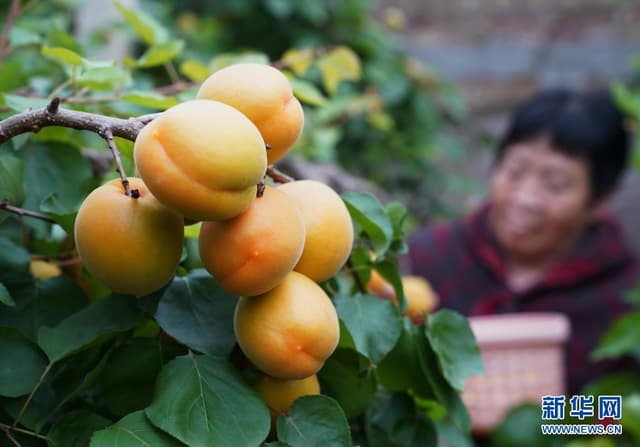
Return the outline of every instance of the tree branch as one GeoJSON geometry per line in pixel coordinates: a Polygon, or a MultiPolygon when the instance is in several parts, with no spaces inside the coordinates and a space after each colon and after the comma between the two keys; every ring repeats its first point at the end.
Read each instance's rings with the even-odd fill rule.
{"type": "Polygon", "coordinates": [[[120,154],[114,141],[113,136],[111,129],[106,129],[102,134],[102,136],[105,140],[109,149],[110,150],[114,161],[116,165],[116,169],[121,179],[121,182],[123,186],[125,191],[125,195],[135,198],[139,198],[139,192],[137,189],[131,190],[129,181],[124,170],[121,159],[120,154]]]}
{"type": "Polygon", "coordinates": [[[44,127],[57,126],[92,131],[104,137],[106,131],[110,131],[111,135],[134,141],[142,128],[155,118],[158,114],[145,115],[137,118],[118,118],[85,112],[69,110],[59,108],[60,98],[54,98],[48,106],[35,110],[29,110],[10,117],[0,122],[0,144],[1,144],[18,135],[30,132],[37,132],[44,127]]]}
{"type": "Polygon", "coordinates": [[[0,210],[4,210],[4,211],[18,215],[22,217],[29,217],[38,219],[50,223],[55,223],[55,221],[47,215],[32,211],[24,209],[10,205],[7,199],[2,199],[0,202],[0,210]]]}

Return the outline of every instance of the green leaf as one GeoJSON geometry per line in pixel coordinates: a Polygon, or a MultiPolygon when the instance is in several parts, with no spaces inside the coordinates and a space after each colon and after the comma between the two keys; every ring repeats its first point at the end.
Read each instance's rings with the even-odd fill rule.
{"type": "Polygon", "coordinates": [[[429,315],[425,328],[425,333],[437,357],[439,365],[446,380],[456,389],[460,391],[464,390],[464,383],[468,376],[476,374],[482,374],[484,370],[481,355],[474,335],[466,318],[455,312],[447,309],[443,309],[429,315]]]}
{"type": "Polygon", "coordinates": [[[191,447],[220,446],[259,445],[266,437],[269,431],[270,417],[266,406],[255,390],[251,388],[235,373],[226,360],[205,356],[190,355],[177,358],[165,365],[157,379],[157,391],[154,401],[146,410],[146,414],[153,424],[191,447]]]}
{"type": "Polygon", "coordinates": [[[99,415],[86,410],[75,410],[65,414],[57,421],[47,435],[48,441],[50,447],[81,447],[86,446],[92,435],[95,431],[111,425],[111,421],[99,415]]]}
{"type": "Polygon", "coordinates": [[[40,349],[15,329],[0,327],[0,356],[3,360],[0,369],[0,396],[17,397],[28,394],[41,376],[47,365],[47,360],[40,349]]]}
{"type": "Polygon", "coordinates": [[[32,341],[37,341],[37,331],[43,325],[56,325],[71,314],[78,311],[86,305],[87,298],[77,284],[68,276],[60,276],[52,279],[35,281],[29,272],[29,259],[27,253],[26,264],[23,271],[15,267],[3,265],[3,249],[8,246],[2,243],[4,239],[0,238],[0,279],[8,290],[16,303],[16,308],[0,307],[0,326],[11,327],[17,329],[32,341]]]}
{"type": "Polygon", "coordinates": [[[76,81],[76,85],[79,87],[87,87],[93,90],[106,91],[114,90],[127,84],[130,78],[130,73],[128,71],[116,66],[109,66],[103,67],[88,68],[81,72],[76,81]]]}
{"type": "Polygon", "coordinates": [[[400,320],[392,302],[370,295],[358,295],[352,296],[336,295],[333,300],[340,319],[344,322],[352,337],[358,352],[369,358],[372,363],[376,364],[393,348],[401,334],[400,320]]]}
{"type": "Polygon", "coordinates": [[[369,193],[364,193],[348,192],[341,195],[344,200],[353,220],[361,227],[365,234],[369,237],[378,256],[382,256],[387,250],[393,238],[393,226],[386,212],[376,197],[369,193]]]}
{"type": "Polygon", "coordinates": [[[186,43],[182,40],[171,40],[166,42],[155,44],[148,49],[137,61],[137,66],[145,68],[161,65],[173,59],[181,53],[186,43]]]}
{"type": "MultiPolygon", "coordinates": [[[[25,194],[23,182],[24,166],[22,159],[7,155],[0,155],[0,201],[7,200],[9,204],[16,206],[21,206],[25,198],[25,194]]],[[[0,223],[6,214],[0,212],[0,223]]]]}
{"type": "Polygon", "coordinates": [[[161,297],[155,317],[160,327],[172,337],[195,350],[211,355],[223,357],[227,356],[231,351],[235,342],[235,338],[233,326],[233,317],[238,298],[224,291],[211,275],[203,269],[198,269],[190,272],[187,276],[175,278],[161,297]]]}
{"type": "Polygon", "coordinates": [[[340,46],[323,56],[318,60],[317,64],[321,71],[324,85],[330,95],[335,94],[339,83],[346,80],[360,80],[362,72],[360,59],[354,51],[344,46],[340,46]]]}
{"type": "Polygon", "coordinates": [[[158,43],[161,43],[167,40],[168,36],[167,30],[157,21],[152,17],[139,10],[135,10],[127,7],[117,0],[114,4],[118,10],[123,16],[127,23],[146,44],[151,45],[158,43]]]}
{"type": "Polygon", "coordinates": [[[155,387],[155,381],[162,365],[162,356],[158,342],[155,338],[141,338],[137,337],[129,340],[109,357],[109,364],[113,366],[102,371],[101,383],[104,390],[104,398],[107,406],[112,413],[121,416],[146,407],[151,403],[155,387]]]}
{"type": "Polygon", "coordinates": [[[413,335],[413,340],[415,344],[420,366],[429,386],[437,400],[441,404],[446,408],[448,415],[456,426],[464,433],[469,433],[471,426],[470,416],[459,394],[447,381],[442,374],[438,365],[438,358],[430,345],[427,337],[422,332],[420,327],[415,327],[413,335]]]}
{"type": "Polygon", "coordinates": [[[294,78],[290,80],[293,90],[294,95],[302,102],[310,105],[319,106],[326,105],[327,99],[316,86],[309,82],[294,78]]]}
{"type": "Polygon", "coordinates": [[[640,427],[637,422],[640,420],[640,396],[637,392],[628,396],[624,396],[622,412],[622,422],[623,428],[626,433],[631,433],[636,442],[640,442],[640,427]]]}
{"type": "Polygon", "coordinates": [[[409,447],[434,446],[438,445],[436,429],[432,422],[419,411],[410,397],[402,393],[395,393],[387,395],[383,395],[369,413],[369,423],[368,430],[371,447],[409,447]]]}
{"type": "Polygon", "coordinates": [[[32,109],[33,110],[42,108],[48,105],[50,101],[45,98],[39,98],[25,97],[17,95],[7,94],[9,93],[3,93],[5,104],[9,108],[18,112],[22,112],[26,110],[32,109]]]}
{"type": "Polygon", "coordinates": [[[597,360],[616,358],[630,354],[640,358],[640,332],[637,328],[640,323],[640,311],[636,311],[625,315],[616,320],[603,336],[600,342],[592,354],[592,359],[597,360]]]}
{"type": "Polygon", "coordinates": [[[92,436],[90,447],[181,447],[183,444],[155,427],[148,420],[143,411],[140,411],[127,415],[115,424],[97,432],[92,436]]]}
{"type": "Polygon", "coordinates": [[[549,447],[549,437],[542,434],[540,428],[541,422],[542,424],[540,407],[538,405],[524,404],[513,409],[509,412],[499,426],[495,428],[491,436],[491,445],[498,447],[518,447],[522,446],[539,447],[549,447]]]}
{"type": "Polygon", "coordinates": [[[42,201],[40,206],[40,210],[48,215],[68,233],[66,234],[73,234],[75,218],[80,205],[80,203],[71,203],[67,202],[56,193],[53,193],[42,201]]]}
{"type": "Polygon", "coordinates": [[[57,216],[75,212],[93,187],[93,175],[90,163],[78,150],[65,144],[53,143],[33,143],[28,150],[20,153],[24,160],[25,166],[24,182],[27,196],[22,207],[45,212],[51,209],[57,216]]]}
{"type": "Polygon", "coordinates": [[[333,399],[327,396],[318,395],[300,397],[292,405],[287,415],[278,416],[276,425],[278,440],[282,441],[297,447],[338,447],[351,446],[351,433],[344,413],[339,404],[333,399]]]}
{"type": "Polygon", "coordinates": [[[399,392],[409,390],[422,398],[433,398],[433,392],[429,386],[428,381],[423,372],[420,364],[417,351],[420,348],[414,340],[415,329],[409,319],[403,320],[403,331],[398,341],[391,351],[383,359],[375,370],[379,383],[383,385],[387,390],[399,392]]]}
{"type": "Polygon", "coordinates": [[[186,60],[181,63],[179,67],[180,73],[186,77],[191,81],[200,83],[207,79],[211,73],[207,65],[195,60],[186,60]]]}
{"type": "Polygon", "coordinates": [[[349,419],[353,418],[364,412],[373,400],[375,395],[376,385],[373,374],[368,374],[369,369],[368,360],[351,349],[338,349],[328,358],[318,375],[322,385],[322,393],[334,398],[340,405],[349,419]]]}
{"type": "Polygon", "coordinates": [[[98,300],[62,321],[58,326],[52,328],[45,326],[38,331],[38,343],[53,363],[71,354],[87,348],[104,337],[133,328],[140,322],[140,315],[134,298],[116,295],[112,295],[103,299],[98,300]]]}
{"type": "Polygon", "coordinates": [[[73,51],[66,48],[58,47],[49,47],[43,46],[41,50],[41,54],[52,59],[65,64],[69,64],[75,66],[83,66],[83,59],[80,55],[73,51]]]}
{"type": "Polygon", "coordinates": [[[172,97],[168,97],[152,91],[129,91],[121,97],[122,100],[130,103],[155,109],[166,109],[178,104],[178,100],[172,97]]]}
{"type": "Polygon", "coordinates": [[[6,287],[0,281],[0,303],[10,307],[15,307],[16,304],[6,287]]]}
{"type": "Polygon", "coordinates": [[[29,269],[31,259],[28,251],[21,246],[16,244],[6,237],[0,236],[0,278],[6,278],[3,274],[15,271],[20,271],[27,272],[29,269]]]}
{"type": "Polygon", "coordinates": [[[398,309],[400,313],[404,313],[408,304],[402,283],[402,279],[397,262],[395,262],[389,259],[385,259],[375,263],[374,267],[380,274],[387,281],[393,286],[396,297],[400,297],[398,301],[398,309]]]}

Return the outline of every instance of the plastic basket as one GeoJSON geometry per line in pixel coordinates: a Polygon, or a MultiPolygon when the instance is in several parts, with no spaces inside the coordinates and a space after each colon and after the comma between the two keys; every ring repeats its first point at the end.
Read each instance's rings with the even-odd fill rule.
{"type": "Polygon", "coordinates": [[[570,325],[567,317],[558,313],[519,313],[472,317],[469,318],[472,330],[477,340],[484,363],[484,374],[470,377],[467,382],[462,397],[471,415],[473,433],[479,434],[487,433],[501,422],[511,408],[526,402],[540,403],[542,395],[565,395],[564,344],[570,335],[570,325]]]}

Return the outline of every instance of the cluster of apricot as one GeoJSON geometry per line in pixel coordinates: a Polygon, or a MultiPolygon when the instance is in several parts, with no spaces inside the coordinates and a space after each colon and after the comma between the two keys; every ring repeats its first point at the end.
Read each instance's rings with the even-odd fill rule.
{"type": "Polygon", "coordinates": [[[285,411],[298,395],[319,393],[316,373],[335,349],[339,338],[339,326],[335,307],[318,283],[334,276],[347,260],[353,243],[352,223],[345,205],[337,193],[320,182],[304,180],[269,186],[262,184],[268,166],[283,157],[291,148],[301,133],[304,120],[302,107],[293,95],[290,83],[283,73],[268,65],[243,63],[227,67],[212,74],[201,86],[195,100],[184,102],[163,112],[139,133],[134,146],[134,159],[140,178],[129,178],[132,195],[128,197],[120,180],[111,181],[93,191],[82,204],[75,223],[75,236],[78,252],[88,271],[114,291],[143,296],[161,288],[172,278],[181,256],[185,223],[202,222],[199,239],[199,251],[203,264],[225,290],[239,297],[234,318],[234,326],[238,344],[248,359],[266,375],[256,382],[274,416],[285,411]]]}

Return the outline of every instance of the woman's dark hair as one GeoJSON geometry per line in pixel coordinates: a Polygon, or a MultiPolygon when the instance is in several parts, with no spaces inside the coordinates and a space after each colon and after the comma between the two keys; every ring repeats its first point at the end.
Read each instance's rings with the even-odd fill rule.
{"type": "Polygon", "coordinates": [[[590,171],[590,195],[592,203],[596,202],[608,193],[614,190],[627,162],[629,154],[630,136],[624,125],[625,117],[617,107],[610,93],[605,91],[582,93],[565,89],[554,89],[539,93],[517,109],[505,134],[499,144],[496,156],[496,163],[500,162],[506,152],[511,145],[544,136],[549,138],[553,149],[568,155],[586,160],[590,171]]]}

